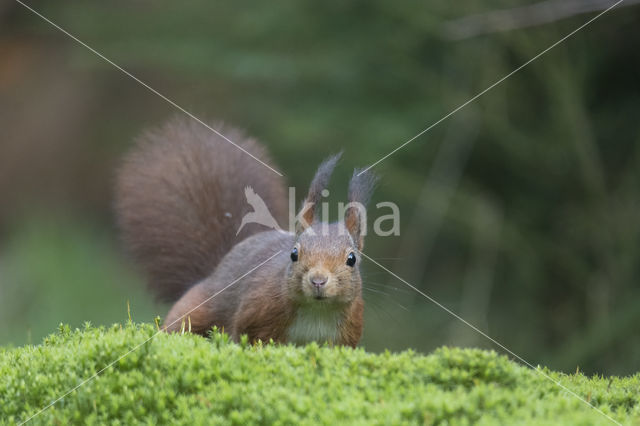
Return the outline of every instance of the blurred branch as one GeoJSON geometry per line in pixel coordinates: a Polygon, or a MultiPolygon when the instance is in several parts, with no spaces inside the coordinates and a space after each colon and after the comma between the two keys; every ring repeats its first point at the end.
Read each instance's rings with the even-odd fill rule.
{"type": "MultiPolygon", "coordinates": [[[[473,235],[471,243],[472,251],[472,257],[462,284],[459,312],[462,317],[470,321],[481,329],[490,332],[488,319],[494,283],[494,275],[501,243],[501,233],[503,226],[503,213],[499,206],[487,199],[478,197],[473,203],[471,221],[473,235]]],[[[468,328],[461,327],[459,323],[451,323],[449,337],[449,344],[467,346],[478,346],[483,344],[482,336],[468,328]]]]}
{"type": "Polygon", "coordinates": [[[479,130],[478,120],[474,109],[468,109],[454,117],[440,146],[420,193],[417,198],[416,207],[408,227],[409,232],[405,232],[399,254],[401,258],[410,258],[416,254],[420,253],[420,261],[409,265],[413,271],[406,273],[419,283],[423,283],[425,278],[425,269],[436,239],[444,221],[452,199],[457,189],[479,130]]]}
{"type": "MultiPolygon", "coordinates": [[[[545,24],[572,17],[578,15],[603,10],[613,5],[613,0],[546,0],[541,2],[525,6],[507,9],[494,10],[489,12],[472,15],[446,22],[443,29],[444,36],[449,39],[458,40],[469,38],[479,35],[530,27],[545,24]]],[[[618,7],[631,6],[640,3],[640,0],[625,0],[618,7]]]]}
{"type": "Polygon", "coordinates": [[[602,358],[613,351],[615,347],[628,347],[634,342],[630,338],[630,330],[637,330],[637,325],[640,321],[640,307],[637,302],[640,293],[636,291],[630,294],[612,311],[610,321],[604,322],[591,318],[588,325],[578,333],[574,333],[556,350],[551,352],[546,362],[550,362],[567,370],[572,370],[575,365],[582,367],[595,359],[602,358]]]}

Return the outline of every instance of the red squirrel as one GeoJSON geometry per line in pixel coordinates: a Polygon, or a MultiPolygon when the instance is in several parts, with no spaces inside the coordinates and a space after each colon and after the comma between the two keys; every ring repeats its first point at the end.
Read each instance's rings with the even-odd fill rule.
{"type": "MultiPolygon", "coordinates": [[[[362,281],[359,268],[364,240],[366,215],[362,208],[368,201],[376,179],[371,173],[354,173],[349,183],[348,204],[343,220],[329,224],[318,222],[319,200],[340,155],[327,159],[319,167],[312,181],[294,232],[267,229],[257,223],[243,224],[237,236],[243,216],[252,211],[245,199],[245,189],[250,186],[264,201],[270,212],[279,223],[284,223],[288,212],[287,192],[282,178],[247,154],[192,120],[176,118],[164,126],[144,134],[126,157],[117,175],[116,194],[116,212],[123,239],[129,251],[147,273],[149,286],[161,300],[175,302],[164,322],[164,329],[170,332],[180,330],[187,321],[192,332],[206,335],[214,325],[225,331],[237,342],[243,334],[253,342],[258,340],[302,344],[314,341],[355,347],[361,338],[363,327],[362,281]],[[256,268],[276,253],[273,258],[256,268]]],[[[235,129],[222,127],[221,132],[247,152],[268,164],[272,163],[264,147],[235,129]]]]}

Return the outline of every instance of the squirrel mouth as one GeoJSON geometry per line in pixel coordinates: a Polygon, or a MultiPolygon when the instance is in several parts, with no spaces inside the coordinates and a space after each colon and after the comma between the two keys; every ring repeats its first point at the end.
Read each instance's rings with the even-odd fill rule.
{"type": "Polygon", "coordinates": [[[318,288],[317,287],[313,293],[313,298],[316,300],[323,300],[327,298],[324,289],[318,288]]]}

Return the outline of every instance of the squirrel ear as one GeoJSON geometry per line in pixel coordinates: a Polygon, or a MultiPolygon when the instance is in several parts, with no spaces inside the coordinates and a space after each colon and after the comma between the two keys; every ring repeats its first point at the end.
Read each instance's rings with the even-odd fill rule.
{"type": "Polygon", "coordinates": [[[366,234],[366,206],[370,198],[378,178],[371,172],[355,169],[349,184],[348,195],[348,203],[346,207],[344,222],[346,228],[356,243],[358,250],[362,250],[364,243],[364,237],[366,234]]]}
{"type": "Polygon", "coordinates": [[[296,226],[296,233],[300,234],[307,228],[313,224],[319,202],[322,196],[322,192],[327,186],[331,175],[336,165],[342,154],[340,151],[339,153],[325,160],[319,167],[310,185],[309,191],[305,200],[302,208],[297,217],[296,226]]]}

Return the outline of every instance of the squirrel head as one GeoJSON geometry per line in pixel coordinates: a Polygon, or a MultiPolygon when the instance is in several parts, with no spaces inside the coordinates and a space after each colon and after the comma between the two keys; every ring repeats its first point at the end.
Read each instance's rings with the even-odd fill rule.
{"type": "Polygon", "coordinates": [[[306,198],[296,224],[296,236],[294,245],[291,249],[291,259],[287,269],[287,278],[288,290],[295,300],[301,303],[349,304],[361,295],[360,252],[363,248],[366,231],[366,206],[377,179],[373,174],[355,170],[349,184],[348,203],[343,211],[344,217],[339,222],[328,224],[317,221],[318,212],[322,191],[326,189],[331,174],[341,155],[340,153],[324,161],[319,167],[312,181],[306,198]]]}

